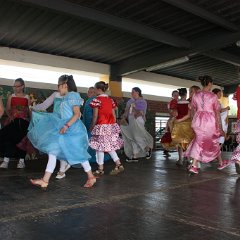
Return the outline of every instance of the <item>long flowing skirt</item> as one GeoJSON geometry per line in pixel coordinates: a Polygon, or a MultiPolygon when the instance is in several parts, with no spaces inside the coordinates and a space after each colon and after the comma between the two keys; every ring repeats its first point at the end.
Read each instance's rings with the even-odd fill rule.
{"type": "MultiPolygon", "coordinates": [[[[32,144],[30,140],[29,141],[27,134],[17,145],[18,148],[26,152],[29,156],[36,155],[36,149],[32,144]]],[[[51,113],[45,112],[38,111],[40,112],[35,111],[32,113],[32,117],[30,123],[28,127],[28,130],[31,130],[39,121],[43,119],[51,113]]]]}
{"type": "Polygon", "coordinates": [[[172,139],[172,144],[178,145],[182,147],[184,149],[182,150],[186,150],[188,146],[194,137],[194,133],[192,128],[191,127],[191,121],[189,120],[185,120],[187,121],[179,122],[174,122],[174,123],[171,135],[172,139]]]}
{"type": "Polygon", "coordinates": [[[149,134],[145,128],[144,123],[144,121],[142,117],[138,117],[136,120],[134,117],[129,117],[129,124],[127,125],[121,125],[121,129],[122,135],[124,142],[124,151],[127,157],[132,158],[134,157],[138,158],[142,157],[146,157],[146,148],[153,148],[153,137],[149,134]]]}
{"type": "Polygon", "coordinates": [[[22,139],[26,136],[29,123],[28,121],[20,118],[16,118],[11,122],[0,130],[0,151],[1,155],[6,157],[13,158],[24,158],[26,154],[26,152],[18,148],[17,145],[22,139]]]}
{"type": "Polygon", "coordinates": [[[161,144],[165,150],[169,150],[176,149],[176,145],[172,142],[171,134],[170,132],[166,132],[162,137],[161,140],[161,144]]]}
{"type": "Polygon", "coordinates": [[[199,161],[206,163],[211,161],[215,159],[219,156],[220,152],[219,138],[220,134],[216,124],[215,114],[212,112],[208,112],[202,111],[196,113],[192,122],[192,127],[195,133],[195,136],[193,140],[189,146],[185,154],[185,156],[190,157],[199,161]]]}
{"type": "Polygon", "coordinates": [[[66,132],[65,134],[60,134],[60,130],[64,125],[66,123],[66,119],[61,119],[58,115],[53,113],[50,113],[41,119],[29,130],[28,137],[31,142],[35,148],[44,153],[51,154],[55,155],[59,160],[64,160],[68,162],[71,166],[77,165],[83,162],[88,160],[91,156],[87,153],[88,145],[88,138],[86,129],[84,125],[81,120],[77,120],[66,132]]]}

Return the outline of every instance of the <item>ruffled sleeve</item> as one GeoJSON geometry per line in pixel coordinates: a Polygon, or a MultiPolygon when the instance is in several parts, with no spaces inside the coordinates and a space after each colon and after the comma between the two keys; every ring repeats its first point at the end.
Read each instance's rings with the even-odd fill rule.
{"type": "Polygon", "coordinates": [[[135,102],[135,100],[131,98],[132,99],[129,99],[126,105],[126,108],[130,108],[130,105],[135,102]]]}
{"type": "Polygon", "coordinates": [[[197,110],[197,106],[196,99],[197,95],[195,93],[192,97],[191,101],[189,105],[189,108],[195,110],[197,110]]]}
{"type": "Polygon", "coordinates": [[[90,102],[90,106],[93,108],[100,108],[101,107],[101,103],[100,99],[96,98],[94,99],[90,102]]]}
{"type": "Polygon", "coordinates": [[[220,113],[221,107],[221,106],[216,95],[214,95],[213,98],[213,108],[215,111],[219,111],[220,113]]]}
{"type": "Polygon", "coordinates": [[[112,98],[112,108],[115,109],[117,105],[116,104],[114,100],[112,98]]]}
{"type": "Polygon", "coordinates": [[[66,101],[68,102],[70,106],[79,106],[83,105],[84,100],[81,98],[79,93],[75,92],[70,92],[66,97],[66,101]]]}

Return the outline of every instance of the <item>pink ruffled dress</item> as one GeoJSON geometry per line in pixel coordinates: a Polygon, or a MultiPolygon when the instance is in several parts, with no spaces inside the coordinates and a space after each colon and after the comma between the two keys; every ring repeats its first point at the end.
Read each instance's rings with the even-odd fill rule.
{"type": "Polygon", "coordinates": [[[220,153],[219,137],[220,135],[218,121],[216,118],[216,112],[220,110],[220,105],[218,101],[217,96],[211,92],[203,91],[198,91],[193,97],[191,103],[191,108],[195,109],[195,114],[192,121],[192,128],[195,132],[195,136],[185,153],[185,156],[190,157],[202,162],[206,163],[211,161],[215,159],[220,153]]]}

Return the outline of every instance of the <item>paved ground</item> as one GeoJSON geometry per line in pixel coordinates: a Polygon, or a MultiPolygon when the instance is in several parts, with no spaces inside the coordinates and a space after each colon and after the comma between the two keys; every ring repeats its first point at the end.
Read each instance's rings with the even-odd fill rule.
{"type": "MultiPolygon", "coordinates": [[[[202,240],[231,240],[240,239],[240,179],[235,172],[234,165],[220,172],[216,168],[217,164],[206,165],[198,176],[189,176],[183,168],[179,168],[175,166],[176,152],[168,160],[162,156],[162,151],[154,152],[152,160],[143,160],[138,163],[125,163],[125,172],[118,176],[112,176],[106,175],[99,179],[96,186],[92,189],[86,189],[82,187],[86,179],[82,169],[71,169],[64,180],[53,180],[47,191],[41,190],[30,185],[29,178],[42,176],[44,161],[36,161],[28,162],[28,168],[24,170],[16,170],[12,162],[10,170],[0,170],[0,239],[8,240],[12,239],[37,240],[41,239],[48,240],[56,239],[75,240],[79,239],[90,240],[108,239],[137,240],[165,239],[202,240]]],[[[109,162],[106,167],[108,173],[114,165],[109,162]]]]}

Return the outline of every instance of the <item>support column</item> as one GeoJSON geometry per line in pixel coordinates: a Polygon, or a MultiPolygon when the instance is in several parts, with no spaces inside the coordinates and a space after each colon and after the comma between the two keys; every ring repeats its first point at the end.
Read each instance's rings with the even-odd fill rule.
{"type": "Polygon", "coordinates": [[[115,97],[119,97],[121,98],[123,97],[122,88],[122,76],[118,76],[117,73],[117,69],[115,68],[111,65],[110,68],[109,85],[111,93],[111,96],[115,97]]]}

